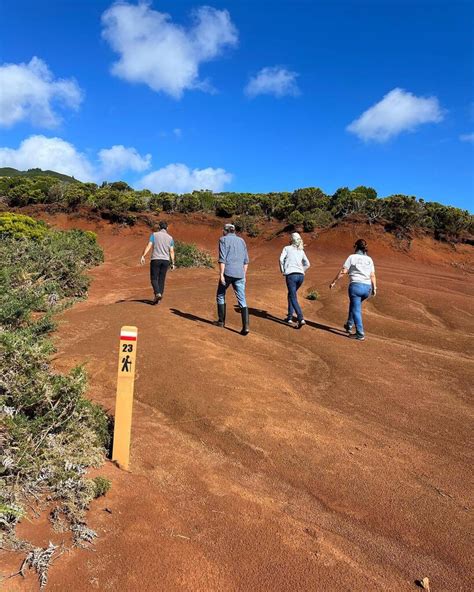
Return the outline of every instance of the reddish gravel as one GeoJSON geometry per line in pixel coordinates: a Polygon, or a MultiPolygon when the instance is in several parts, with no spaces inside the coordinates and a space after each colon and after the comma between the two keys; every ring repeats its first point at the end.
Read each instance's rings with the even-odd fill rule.
{"type": "MultiPolygon", "coordinates": [[[[376,228],[348,226],[328,231],[317,238],[306,237],[311,265],[303,290],[314,286],[320,294],[319,302],[303,301],[308,325],[299,332],[281,324],[287,295],[276,263],[285,238],[249,240],[251,261],[247,294],[251,309],[251,335],[239,336],[239,315],[229,307],[227,331],[213,326],[216,272],[212,270],[177,270],[169,276],[163,304],[153,307],[144,302],[151,297],[147,269],[137,264],[148,233],[144,225],[122,230],[108,224],[56,216],[53,220],[58,225],[95,229],[106,254],[106,264],[94,270],[89,299],[63,314],[56,337],[55,367],[64,370],[85,361],[90,378],[90,396],[113,411],[118,337],[121,325],[138,325],[139,335],[131,471],[127,474],[109,463],[97,472],[113,479],[112,491],[92,504],[89,523],[101,535],[93,551],[79,550],[63,555],[51,569],[48,591],[269,591],[416,591],[416,579],[429,576],[432,592],[472,590],[472,405],[469,397],[473,366],[472,248],[435,244],[428,238],[414,240],[409,252],[376,228]],[[378,272],[379,294],[365,305],[366,342],[349,341],[341,330],[348,302],[343,281],[333,293],[326,288],[360,233],[368,239],[378,272]]],[[[169,230],[175,237],[214,250],[220,231],[216,221],[175,217],[169,230]]],[[[44,519],[20,527],[40,545],[54,539],[44,519]]],[[[33,573],[24,579],[8,579],[5,590],[37,590],[33,573]]],[[[3,561],[13,570],[12,555],[3,561]]]]}

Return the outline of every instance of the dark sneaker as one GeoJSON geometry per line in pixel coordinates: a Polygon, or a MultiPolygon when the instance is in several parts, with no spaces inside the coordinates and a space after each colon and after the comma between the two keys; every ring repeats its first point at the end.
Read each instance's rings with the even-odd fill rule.
{"type": "Polygon", "coordinates": [[[347,333],[350,334],[352,333],[352,329],[353,327],[346,322],[344,325],[344,328],[347,333]]]}
{"type": "Polygon", "coordinates": [[[159,293],[155,294],[155,295],[153,303],[154,305],[159,304],[160,301],[162,297],[163,296],[159,293]]]}
{"type": "Polygon", "coordinates": [[[350,335],[350,338],[361,341],[365,340],[365,336],[364,335],[359,333],[355,333],[350,335]]]}
{"type": "Polygon", "coordinates": [[[306,325],[306,323],[304,319],[300,319],[302,320],[298,320],[297,327],[297,329],[300,329],[306,325]]]}

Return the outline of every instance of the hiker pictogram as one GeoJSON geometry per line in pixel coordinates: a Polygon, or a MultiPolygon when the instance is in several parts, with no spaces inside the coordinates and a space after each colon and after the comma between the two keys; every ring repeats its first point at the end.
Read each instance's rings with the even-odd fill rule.
{"type": "Polygon", "coordinates": [[[127,372],[127,373],[131,371],[132,362],[129,355],[125,356],[127,357],[122,358],[122,366],[121,371],[123,372],[127,372]]]}

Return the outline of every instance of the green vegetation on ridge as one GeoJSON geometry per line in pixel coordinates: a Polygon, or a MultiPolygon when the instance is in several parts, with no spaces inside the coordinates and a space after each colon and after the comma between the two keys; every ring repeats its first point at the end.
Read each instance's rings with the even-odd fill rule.
{"type": "Polygon", "coordinates": [[[223,218],[231,218],[240,230],[252,236],[258,234],[258,223],[263,220],[275,219],[310,232],[317,228],[323,228],[350,216],[356,215],[370,222],[382,222],[387,229],[403,233],[418,229],[432,233],[435,238],[449,240],[472,240],[474,233],[474,217],[468,211],[434,202],[427,202],[412,196],[397,194],[382,198],[378,197],[375,188],[361,186],[352,189],[341,187],[332,195],[325,194],[321,189],[314,187],[301,188],[291,192],[278,192],[262,194],[227,192],[215,193],[205,190],[180,195],[168,192],[154,193],[146,189],[135,191],[126,183],[122,181],[97,185],[93,183],[64,183],[51,176],[39,175],[34,177],[0,177],[0,199],[12,208],[35,204],[56,204],[72,210],[81,206],[86,206],[101,212],[107,212],[111,218],[121,221],[133,221],[133,214],[139,212],[152,212],[185,213],[200,212],[211,213],[223,218]]]}

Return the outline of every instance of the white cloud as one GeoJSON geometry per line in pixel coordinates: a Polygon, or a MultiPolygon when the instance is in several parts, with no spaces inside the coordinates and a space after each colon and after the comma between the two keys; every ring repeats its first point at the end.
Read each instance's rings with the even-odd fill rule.
{"type": "Polygon", "coordinates": [[[24,170],[31,168],[37,168],[53,170],[75,177],[83,181],[95,181],[94,168],[85,155],[77,151],[73,145],[57,137],[48,138],[41,135],[35,135],[23,140],[18,149],[6,148],[0,148],[0,166],[6,166],[24,170]]]}
{"type": "Polygon", "coordinates": [[[11,64],[0,65],[0,126],[9,127],[21,121],[28,120],[35,125],[49,128],[58,125],[61,119],[54,108],[59,104],[74,109],[78,108],[82,99],[82,91],[74,79],[54,79],[53,75],[45,62],[34,56],[29,63],[11,64]]]}
{"type": "Polygon", "coordinates": [[[430,123],[437,123],[443,120],[444,114],[436,97],[418,97],[400,88],[395,88],[384,96],[382,100],[371,107],[349,125],[346,129],[364,140],[371,140],[379,142],[384,142],[404,131],[412,131],[421,124],[430,123]]]}
{"type": "Polygon", "coordinates": [[[178,100],[186,89],[213,90],[208,82],[199,79],[199,68],[200,64],[218,57],[226,47],[236,46],[238,38],[238,33],[230,18],[228,11],[204,6],[192,12],[193,24],[188,28],[172,23],[169,15],[151,9],[148,3],[140,2],[137,6],[126,2],[121,2],[112,5],[102,16],[103,29],[102,34],[114,51],[121,56],[113,65],[111,70],[114,75],[130,82],[147,84],[152,90],[165,92],[178,100]]]}
{"type": "Polygon", "coordinates": [[[174,128],[173,131],[174,136],[179,139],[180,138],[182,137],[182,132],[181,128],[174,128]]]}
{"type": "Polygon", "coordinates": [[[244,90],[245,94],[251,97],[264,94],[269,94],[278,97],[282,97],[287,95],[292,96],[300,95],[300,91],[296,82],[298,74],[283,67],[275,66],[273,67],[265,67],[258,72],[258,74],[250,79],[244,90]]]}
{"type": "Polygon", "coordinates": [[[40,168],[44,170],[52,170],[72,176],[82,181],[90,181],[99,182],[107,178],[111,180],[109,175],[114,174],[116,179],[122,173],[128,170],[141,171],[146,170],[151,164],[151,155],[141,156],[135,149],[117,145],[109,149],[100,150],[95,161],[91,161],[85,154],[78,151],[74,145],[58,137],[49,138],[42,135],[34,135],[22,141],[17,149],[0,147],[0,166],[12,167],[21,170],[26,170],[32,168],[40,168]]]}
{"type": "Polygon", "coordinates": [[[140,187],[147,188],[155,192],[166,191],[180,193],[184,193],[201,189],[209,189],[216,192],[222,191],[225,185],[231,182],[233,176],[221,168],[191,169],[183,164],[178,163],[176,164],[170,164],[158,170],[152,172],[143,177],[139,182],[140,187]]]}
{"type": "Polygon", "coordinates": [[[142,172],[148,169],[151,165],[151,154],[148,154],[143,157],[139,154],[135,148],[127,148],[122,145],[115,145],[108,149],[99,150],[98,157],[101,163],[101,170],[106,179],[125,170],[130,170],[142,172]]]}
{"type": "Polygon", "coordinates": [[[467,142],[474,143],[474,133],[470,133],[466,134],[463,134],[459,136],[459,139],[462,141],[467,142]]]}

